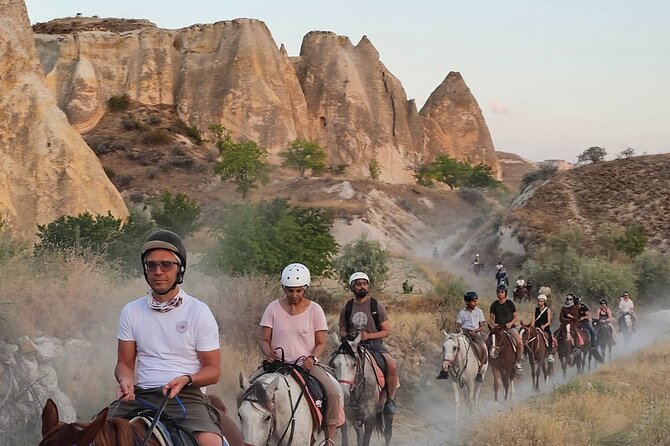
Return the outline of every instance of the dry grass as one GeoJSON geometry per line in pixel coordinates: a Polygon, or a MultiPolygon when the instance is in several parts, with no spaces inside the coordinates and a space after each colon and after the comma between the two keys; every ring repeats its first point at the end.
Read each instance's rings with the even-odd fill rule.
{"type": "Polygon", "coordinates": [[[471,445],[525,444],[532,445],[670,445],[670,422],[667,417],[670,412],[670,382],[667,378],[670,373],[670,347],[666,338],[657,341],[654,346],[629,357],[623,358],[602,367],[588,376],[583,376],[554,388],[548,399],[538,400],[515,407],[513,416],[489,418],[475,428],[466,444],[471,445]]]}

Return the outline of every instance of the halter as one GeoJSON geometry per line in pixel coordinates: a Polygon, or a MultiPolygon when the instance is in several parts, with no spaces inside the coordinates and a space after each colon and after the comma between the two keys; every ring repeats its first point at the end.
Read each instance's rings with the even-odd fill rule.
{"type": "Polygon", "coordinates": [[[333,359],[339,354],[352,357],[354,359],[355,369],[355,375],[353,380],[338,379],[338,383],[350,386],[349,394],[354,412],[358,412],[360,409],[360,401],[362,396],[362,392],[366,385],[365,366],[366,357],[363,351],[356,352],[344,350],[341,345],[340,348],[335,352],[331,358],[330,365],[332,366],[333,359]]]}
{"type": "Polygon", "coordinates": [[[462,380],[462,376],[467,368],[469,358],[469,354],[471,347],[469,342],[465,342],[463,334],[456,335],[457,341],[453,359],[451,360],[445,358],[445,353],[443,350],[443,363],[447,362],[448,366],[446,371],[447,375],[457,381],[462,388],[465,384],[462,380]],[[457,361],[459,352],[461,351],[461,339],[466,343],[465,358],[465,363],[461,366],[457,361]]]}

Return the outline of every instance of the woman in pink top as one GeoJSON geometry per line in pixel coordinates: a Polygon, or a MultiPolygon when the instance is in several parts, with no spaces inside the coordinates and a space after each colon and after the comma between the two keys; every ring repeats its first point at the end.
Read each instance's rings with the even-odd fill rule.
{"type": "Polygon", "coordinates": [[[277,348],[283,349],[285,362],[296,362],[303,367],[322,384],[326,391],[328,402],[325,416],[327,428],[326,441],[334,444],[333,439],[340,422],[340,398],[339,385],[318,362],[318,357],[323,353],[328,327],[324,311],[318,304],[306,298],[305,293],[310,284],[310,274],[308,269],[300,263],[294,263],[287,266],[282,272],[281,281],[285,297],[271,302],[266,309],[261,320],[261,349],[268,361],[282,360],[281,353],[277,348]]]}

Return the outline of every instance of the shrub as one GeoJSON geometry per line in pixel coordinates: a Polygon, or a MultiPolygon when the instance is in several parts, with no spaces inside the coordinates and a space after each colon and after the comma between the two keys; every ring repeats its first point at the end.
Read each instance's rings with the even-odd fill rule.
{"type": "Polygon", "coordinates": [[[329,275],[332,267],[332,258],[337,251],[337,245],[330,232],[333,219],[332,214],[321,209],[313,208],[301,208],[290,206],[286,199],[275,199],[269,202],[263,201],[257,204],[244,204],[233,206],[225,211],[220,231],[221,235],[215,249],[207,254],[207,263],[219,270],[232,275],[243,275],[249,273],[279,274],[285,265],[294,262],[304,263],[309,269],[313,276],[329,275]]]}
{"type": "Polygon", "coordinates": [[[520,185],[520,190],[523,191],[524,190],[533,183],[547,180],[552,177],[557,173],[558,169],[556,165],[546,163],[542,163],[538,169],[527,173],[523,175],[520,185]]]}
{"type": "Polygon", "coordinates": [[[124,94],[119,96],[111,96],[107,102],[109,110],[113,112],[124,111],[128,109],[130,104],[130,100],[128,94],[124,94]]]}
{"type": "Polygon", "coordinates": [[[338,165],[330,167],[330,170],[334,176],[341,176],[345,175],[347,166],[346,164],[338,164],[338,165]]]}
{"type": "Polygon", "coordinates": [[[461,187],[458,192],[459,197],[466,202],[475,206],[479,205],[485,202],[485,199],[481,191],[477,189],[466,187],[461,187]]]}
{"type": "Polygon", "coordinates": [[[639,255],[645,250],[648,238],[640,227],[635,226],[626,228],[622,235],[614,239],[614,242],[617,249],[633,257],[639,255]]]}
{"type": "Polygon", "coordinates": [[[201,213],[201,208],[197,202],[180,193],[173,195],[167,192],[160,196],[155,205],[151,213],[152,218],[158,227],[170,230],[178,234],[183,237],[187,237],[197,231],[200,226],[199,220],[201,213]]]}
{"type": "Polygon", "coordinates": [[[370,176],[373,180],[377,180],[380,176],[381,172],[381,169],[378,161],[375,157],[369,161],[368,167],[370,175],[370,176]]]}
{"type": "Polygon", "coordinates": [[[167,131],[163,129],[151,129],[146,131],[142,137],[142,141],[144,144],[157,145],[165,145],[171,142],[173,139],[172,135],[167,131]]]}
{"type": "Polygon", "coordinates": [[[182,119],[178,119],[175,124],[171,125],[169,128],[170,131],[187,136],[197,145],[201,145],[203,141],[202,134],[195,125],[189,127],[182,119]]]}
{"type": "Polygon", "coordinates": [[[605,157],[608,154],[604,148],[597,146],[592,146],[587,149],[578,156],[577,161],[579,163],[588,163],[586,162],[596,163],[604,161],[605,157]]]}
{"type": "Polygon", "coordinates": [[[121,124],[123,128],[128,131],[139,131],[143,132],[148,131],[150,127],[135,119],[131,116],[127,116],[121,120],[121,124]]]}
{"type": "Polygon", "coordinates": [[[410,284],[409,279],[406,279],[402,284],[403,294],[409,294],[413,292],[413,286],[414,285],[410,284]]]}
{"type": "Polygon", "coordinates": [[[382,246],[380,242],[367,240],[367,236],[361,236],[360,238],[342,248],[342,255],[335,260],[334,264],[337,276],[348,289],[348,279],[354,272],[361,271],[366,273],[370,279],[370,286],[378,290],[382,289],[388,274],[389,268],[389,254],[382,246]]]}
{"type": "Polygon", "coordinates": [[[288,147],[284,151],[280,152],[279,156],[284,159],[283,166],[292,167],[298,169],[300,176],[304,176],[306,169],[310,169],[313,172],[320,172],[324,171],[326,167],[325,163],[326,153],[316,142],[297,139],[290,142],[288,147]]]}
{"type": "Polygon", "coordinates": [[[667,296],[667,291],[670,287],[670,256],[648,251],[642,253],[635,259],[634,266],[634,270],[636,274],[635,284],[638,291],[639,300],[649,302],[659,301],[667,296]]]}

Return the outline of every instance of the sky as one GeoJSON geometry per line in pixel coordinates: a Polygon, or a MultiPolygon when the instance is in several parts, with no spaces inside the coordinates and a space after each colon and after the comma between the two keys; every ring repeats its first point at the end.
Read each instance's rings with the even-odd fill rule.
{"type": "Polygon", "coordinates": [[[243,17],[259,19],[266,23],[277,44],[284,44],[290,56],[298,55],[303,36],[312,30],[329,31],[348,37],[355,45],[365,34],[379,51],[381,61],[402,83],[409,98],[415,98],[419,109],[451,70],[460,72],[479,104],[490,131],[496,150],[515,153],[533,161],[560,159],[575,162],[578,155],[591,146],[605,147],[610,158],[630,146],[637,154],[670,152],[670,88],[668,81],[670,69],[670,3],[666,0],[467,0],[338,0],[333,2],[285,0],[194,0],[179,2],[168,0],[25,0],[31,22],[35,23],[79,13],[103,17],[146,18],[163,28],[181,28],[197,23],[209,23],[243,17]]]}

